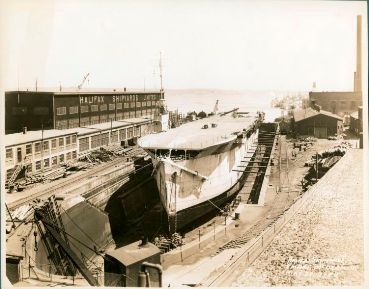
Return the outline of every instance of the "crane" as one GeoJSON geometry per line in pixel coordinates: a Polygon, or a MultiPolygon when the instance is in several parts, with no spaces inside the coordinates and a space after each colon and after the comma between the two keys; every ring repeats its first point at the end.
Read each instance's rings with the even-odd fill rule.
{"type": "Polygon", "coordinates": [[[80,90],[89,76],[90,74],[91,73],[87,73],[84,77],[82,81],[78,86],[78,90],[80,90]]]}

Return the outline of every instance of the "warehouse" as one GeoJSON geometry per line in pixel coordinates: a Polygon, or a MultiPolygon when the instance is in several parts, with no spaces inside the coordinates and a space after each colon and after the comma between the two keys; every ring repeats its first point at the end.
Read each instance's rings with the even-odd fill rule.
{"type": "Polygon", "coordinates": [[[299,110],[294,112],[295,130],[298,135],[306,135],[313,136],[319,138],[326,138],[329,136],[333,136],[336,134],[341,134],[343,131],[343,122],[342,118],[334,114],[319,108],[315,109],[309,107],[305,109],[299,110]]]}
{"type": "Polygon", "coordinates": [[[21,133],[7,134],[4,139],[6,154],[5,161],[6,179],[9,179],[16,169],[25,167],[28,173],[36,173],[45,170],[50,170],[63,164],[70,161],[75,161],[82,155],[98,149],[101,147],[111,145],[120,145],[124,146],[135,143],[139,137],[153,132],[155,128],[151,120],[140,118],[135,118],[128,121],[117,121],[109,123],[103,123],[87,127],[62,130],[53,130],[25,131],[21,133]]]}
{"type": "Polygon", "coordinates": [[[96,92],[78,91],[9,91],[5,93],[5,126],[6,134],[21,132],[25,126],[29,130],[54,129],[67,129],[81,127],[132,118],[149,118],[153,120],[161,113],[164,97],[163,92],[129,92],[125,91],[96,92]]]}

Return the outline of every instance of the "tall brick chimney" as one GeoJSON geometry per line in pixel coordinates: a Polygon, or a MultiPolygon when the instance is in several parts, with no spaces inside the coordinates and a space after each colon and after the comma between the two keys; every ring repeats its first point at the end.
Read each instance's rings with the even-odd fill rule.
{"type": "Polygon", "coordinates": [[[356,71],[354,74],[354,91],[357,92],[361,92],[362,90],[362,68],[361,64],[362,60],[361,54],[362,56],[361,49],[361,41],[362,19],[361,15],[357,15],[357,38],[356,57],[356,71]]]}

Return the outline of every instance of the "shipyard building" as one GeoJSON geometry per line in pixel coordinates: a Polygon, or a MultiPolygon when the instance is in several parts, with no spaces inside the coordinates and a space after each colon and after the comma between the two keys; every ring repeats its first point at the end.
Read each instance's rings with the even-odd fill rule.
{"type": "Polygon", "coordinates": [[[310,92],[309,97],[310,101],[314,101],[321,106],[323,110],[329,111],[332,113],[337,114],[343,117],[343,116],[351,113],[358,110],[358,107],[362,105],[362,92],[310,92]]]}
{"type": "Polygon", "coordinates": [[[5,126],[6,134],[11,133],[20,132],[25,127],[29,130],[54,129],[68,129],[133,118],[151,118],[154,122],[161,112],[163,96],[163,93],[157,92],[119,92],[115,91],[111,92],[72,92],[28,91],[9,91],[5,93],[5,126]]]}
{"type": "Polygon", "coordinates": [[[313,136],[319,138],[326,138],[329,136],[333,136],[342,133],[344,128],[343,125],[343,119],[339,116],[330,112],[323,110],[316,106],[315,106],[304,109],[298,110],[294,112],[295,128],[296,133],[300,135],[306,135],[313,136]]]}
{"type": "Polygon", "coordinates": [[[21,170],[25,170],[29,175],[53,169],[68,162],[73,162],[85,154],[105,146],[123,146],[134,145],[139,137],[151,133],[166,130],[169,126],[169,115],[166,111],[164,104],[164,92],[158,92],[80,92],[20,91],[10,91],[5,93],[5,127],[6,133],[4,142],[6,153],[5,161],[6,175],[6,180],[11,180],[17,176],[21,170]]]}

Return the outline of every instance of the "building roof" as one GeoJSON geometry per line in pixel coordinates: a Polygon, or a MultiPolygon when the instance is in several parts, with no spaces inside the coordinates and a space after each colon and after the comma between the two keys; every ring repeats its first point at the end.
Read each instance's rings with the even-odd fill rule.
{"type": "Polygon", "coordinates": [[[58,137],[75,134],[77,133],[76,129],[70,129],[62,130],[50,129],[48,130],[44,130],[42,133],[42,130],[32,131],[27,131],[24,135],[22,132],[10,134],[5,135],[4,139],[4,143],[6,147],[8,146],[21,145],[19,144],[30,143],[35,141],[39,141],[43,138],[45,140],[58,137]]]}
{"type": "Polygon", "coordinates": [[[150,119],[142,118],[132,118],[130,119],[103,123],[81,127],[74,128],[61,130],[53,129],[44,130],[42,134],[42,130],[33,131],[29,131],[25,134],[21,133],[23,132],[10,134],[5,135],[5,146],[12,146],[39,141],[43,138],[44,140],[75,134],[80,135],[84,135],[93,133],[105,130],[113,129],[135,125],[150,122],[150,119]]]}
{"type": "Polygon", "coordinates": [[[124,91],[124,89],[115,89],[109,88],[111,89],[103,88],[83,88],[79,90],[78,88],[74,87],[63,87],[61,92],[59,88],[53,87],[51,88],[38,88],[37,91],[33,89],[35,88],[29,89],[22,89],[18,91],[19,90],[5,91],[8,93],[14,92],[31,93],[48,93],[57,95],[74,94],[78,95],[81,94],[113,94],[111,95],[118,94],[150,94],[155,93],[157,94],[161,92],[159,90],[155,91],[154,90],[148,91],[146,91],[138,89],[132,90],[128,90],[124,91]]]}
{"type": "Polygon", "coordinates": [[[298,110],[294,111],[294,116],[295,122],[298,122],[306,119],[312,117],[319,115],[323,115],[337,119],[342,121],[342,118],[339,116],[330,112],[326,111],[321,109],[320,111],[315,110],[309,107],[309,108],[298,110]]]}
{"type": "Polygon", "coordinates": [[[126,246],[107,252],[106,255],[110,256],[122,263],[123,265],[128,266],[142,261],[149,257],[161,253],[158,247],[151,243],[147,243],[147,244],[143,246],[139,246],[141,243],[141,241],[137,241],[126,246]]]}
{"type": "Polygon", "coordinates": [[[353,118],[358,119],[359,117],[358,111],[354,111],[356,112],[353,112],[349,115],[353,118]]]}
{"type": "Polygon", "coordinates": [[[359,95],[363,92],[357,91],[311,91],[310,90],[309,95],[321,95],[328,94],[345,95],[349,95],[347,96],[354,95],[359,95]]]}

